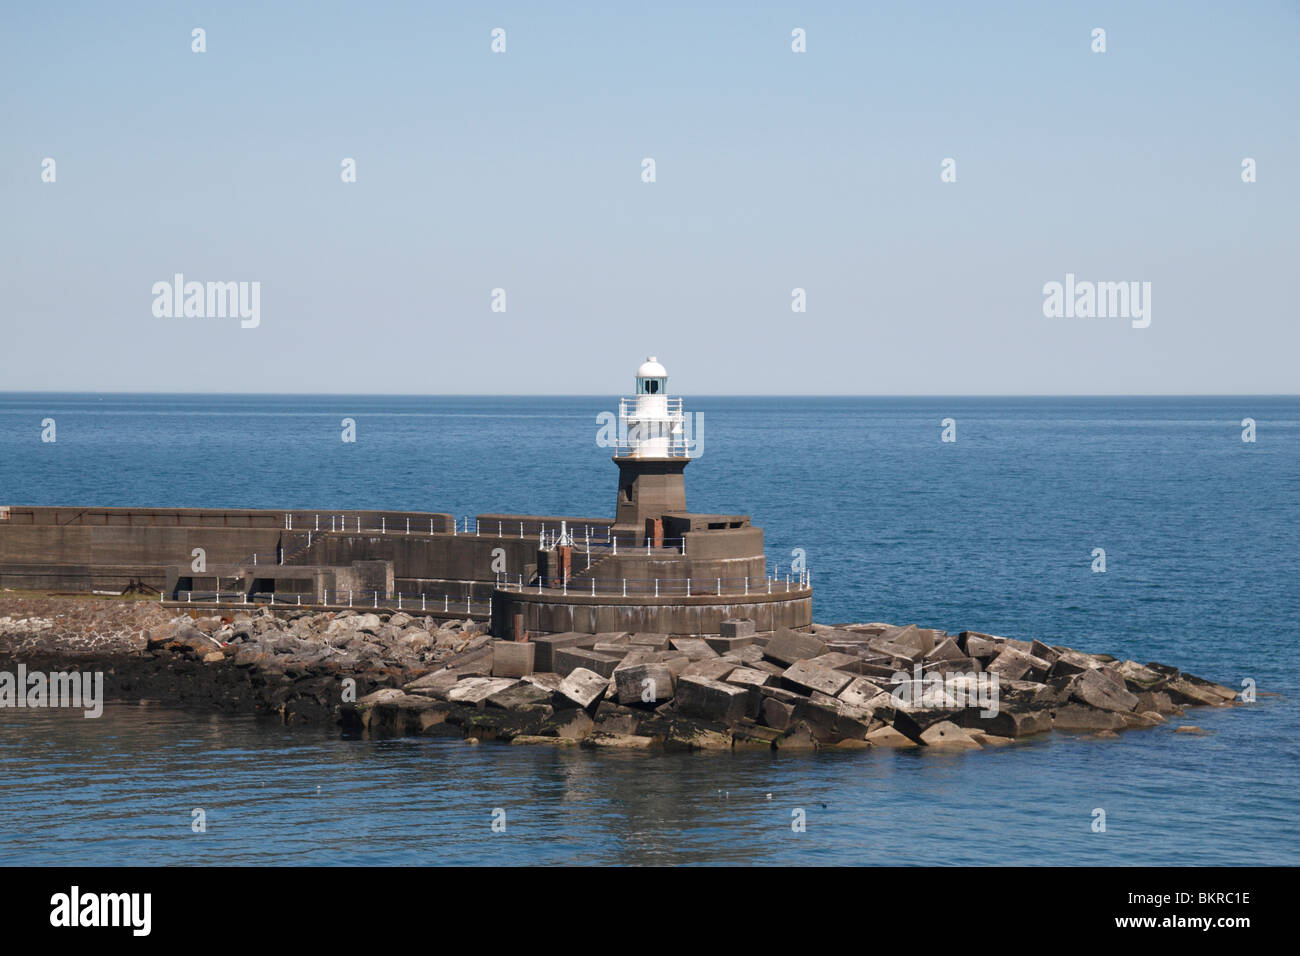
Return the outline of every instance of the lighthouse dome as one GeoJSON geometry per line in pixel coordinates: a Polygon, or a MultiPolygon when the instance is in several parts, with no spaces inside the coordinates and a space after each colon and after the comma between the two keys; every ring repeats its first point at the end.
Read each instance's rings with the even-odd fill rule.
{"type": "Polygon", "coordinates": [[[649,356],[646,361],[640,367],[637,372],[637,378],[666,378],[667,374],[666,369],[660,364],[655,356],[649,356]]]}

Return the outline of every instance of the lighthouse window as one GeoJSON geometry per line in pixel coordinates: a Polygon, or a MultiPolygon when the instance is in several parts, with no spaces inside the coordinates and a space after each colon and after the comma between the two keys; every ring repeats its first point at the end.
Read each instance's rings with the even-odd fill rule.
{"type": "Polygon", "coordinates": [[[657,394],[659,390],[659,381],[656,379],[648,379],[643,382],[644,389],[644,393],[649,394],[657,394]]]}

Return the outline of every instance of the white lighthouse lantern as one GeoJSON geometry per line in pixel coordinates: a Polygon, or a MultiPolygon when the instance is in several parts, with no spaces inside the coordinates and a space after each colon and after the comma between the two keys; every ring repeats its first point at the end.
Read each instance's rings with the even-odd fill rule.
{"type": "Polygon", "coordinates": [[[620,403],[620,432],[625,435],[626,455],[635,458],[680,458],[689,457],[684,435],[682,399],[667,396],[667,371],[653,355],[637,369],[635,399],[622,399],[620,403]]]}

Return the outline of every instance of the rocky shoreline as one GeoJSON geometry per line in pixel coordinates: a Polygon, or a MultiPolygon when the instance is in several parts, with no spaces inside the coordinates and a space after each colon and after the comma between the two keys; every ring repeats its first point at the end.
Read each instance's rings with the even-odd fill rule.
{"type": "Polygon", "coordinates": [[[290,723],[338,724],[346,734],[435,735],[527,745],[700,750],[791,750],[922,747],[946,750],[999,746],[1052,731],[1110,737],[1125,729],[1160,727],[1189,707],[1233,705],[1237,692],[1167,665],[1116,660],[1108,655],[966,631],[953,635],[934,629],[871,622],[756,635],[750,621],[725,622],[723,636],[700,639],[628,633],[546,635],[527,642],[493,641],[480,621],[442,621],[405,613],[268,611],[199,617],[149,602],[2,596],[0,600],[0,672],[21,663],[30,671],[102,671],[108,702],[148,702],[262,716],[290,723]]]}

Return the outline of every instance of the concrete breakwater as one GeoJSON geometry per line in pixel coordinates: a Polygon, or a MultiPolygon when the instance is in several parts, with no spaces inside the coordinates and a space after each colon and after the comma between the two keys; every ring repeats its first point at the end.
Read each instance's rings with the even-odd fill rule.
{"type": "Polygon", "coordinates": [[[1052,731],[1112,737],[1124,729],[1163,728],[1189,706],[1232,706],[1237,692],[1167,665],[1120,660],[1063,646],[976,633],[870,623],[758,633],[747,620],[726,621],[722,635],[696,638],[629,632],[551,634],[520,642],[492,639],[483,622],[446,622],[401,612],[272,612],[268,610],[198,618],[146,602],[0,598],[0,671],[20,660],[29,670],[104,669],[107,698],[269,715],[288,722],[338,722],[347,733],[441,735],[526,745],[723,750],[912,747],[973,749],[1004,744],[1052,731]]]}

